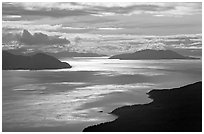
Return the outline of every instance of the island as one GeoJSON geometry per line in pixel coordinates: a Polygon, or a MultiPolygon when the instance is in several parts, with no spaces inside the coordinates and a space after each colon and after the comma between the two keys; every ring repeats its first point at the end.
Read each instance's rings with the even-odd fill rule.
{"type": "Polygon", "coordinates": [[[151,60],[168,59],[197,59],[199,58],[190,57],[181,55],[173,51],[169,50],[160,50],[144,49],[146,50],[141,50],[134,53],[130,53],[115,55],[110,57],[109,59],[113,59],[128,60],[151,60]]]}
{"type": "Polygon", "coordinates": [[[2,69],[5,70],[35,70],[52,69],[56,69],[71,68],[71,67],[68,63],[62,62],[54,57],[48,55],[43,53],[39,53],[29,56],[19,55],[15,55],[10,53],[6,51],[2,51],[2,69]]]}
{"type": "Polygon", "coordinates": [[[202,130],[202,81],[178,88],[171,89],[157,90],[153,90],[148,93],[149,97],[154,100],[147,104],[139,104],[131,106],[126,106],[116,109],[110,113],[119,117],[111,122],[103,123],[98,125],[87,127],[82,131],[91,132],[201,132],[202,130]]]}

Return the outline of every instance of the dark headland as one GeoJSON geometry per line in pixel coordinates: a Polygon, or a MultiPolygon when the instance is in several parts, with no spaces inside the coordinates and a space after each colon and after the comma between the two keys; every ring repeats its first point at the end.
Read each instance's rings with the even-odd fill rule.
{"type": "Polygon", "coordinates": [[[113,59],[130,60],[151,60],[168,59],[199,59],[197,58],[185,56],[182,55],[170,50],[156,50],[146,49],[144,50],[138,51],[134,53],[130,53],[115,55],[110,57],[109,59],[113,59]]]}
{"type": "Polygon", "coordinates": [[[153,100],[151,103],[142,105],[125,106],[117,109],[110,113],[118,116],[118,118],[111,122],[104,123],[86,128],[85,127],[84,131],[95,132],[201,132],[202,130],[202,82],[198,82],[193,84],[178,88],[161,90],[151,90],[148,94],[153,100]]]}
{"type": "Polygon", "coordinates": [[[71,68],[71,67],[68,63],[62,62],[54,57],[48,55],[43,53],[38,53],[31,56],[15,55],[10,53],[6,51],[3,51],[2,54],[2,69],[5,70],[34,70],[51,69],[56,69],[71,68]]]}

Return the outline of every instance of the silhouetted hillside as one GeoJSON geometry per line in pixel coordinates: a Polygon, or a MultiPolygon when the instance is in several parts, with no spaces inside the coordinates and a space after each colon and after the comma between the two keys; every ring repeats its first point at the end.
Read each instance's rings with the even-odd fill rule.
{"type": "Polygon", "coordinates": [[[58,69],[67,68],[71,68],[71,67],[68,63],[62,62],[55,58],[46,54],[40,53],[31,56],[15,55],[10,53],[6,51],[3,51],[2,54],[2,69],[5,70],[12,70],[25,69],[34,70],[51,69],[58,69]]]}
{"type": "Polygon", "coordinates": [[[146,60],[150,59],[148,60],[154,59],[152,60],[163,59],[196,59],[198,58],[189,57],[181,55],[173,51],[169,50],[153,50],[148,49],[144,50],[138,51],[134,53],[123,54],[117,55],[110,57],[110,59],[114,59],[129,60],[146,60]]]}
{"type": "Polygon", "coordinates": [[[170,90],[164,89],[166,90],[153,90],[148,93],[153,100],[151,103],[142,105],[125,106],[120,108],[118,108],[111,112],[119,117],[117,119],[111,122],[104,123],[97,125],[88,127],[84,129],[84,131],[91,132],[201,132],[202,130],[202,82],[198,82],[193,84],[192,84],[178,88],[175,88],[170,90]]]}

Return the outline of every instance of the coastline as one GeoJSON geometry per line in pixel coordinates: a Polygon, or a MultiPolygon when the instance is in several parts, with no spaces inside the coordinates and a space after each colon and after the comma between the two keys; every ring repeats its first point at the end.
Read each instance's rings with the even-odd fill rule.
{"type": "Polygon", "coordinates": [[[177,88],[160,90],[154,89],[147,93],[153,101],[147,104],[138,104],[130,106],[125,106],[118,108],[109,113],[118,116],[118,117],[115,121],[103,123],[88,127],[83,130],[85,132],[201,132],[202,130],[202,81],[200,81],[195,83],[184,86],[177,88]]]}

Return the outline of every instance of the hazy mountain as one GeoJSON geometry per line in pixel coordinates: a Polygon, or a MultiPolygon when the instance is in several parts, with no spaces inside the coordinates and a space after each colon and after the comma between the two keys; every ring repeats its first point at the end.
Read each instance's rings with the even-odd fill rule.
{"type": "Polygon", "coordinates": [[[25,69],[34,70],[51,69],[58,69],[67,68],[71,68],[71,67],[68,63],[62,62],[55,58],[46,54],[42,53],[38,53],[31,56],[15,55],[10,53],[6,51],[3,51],[2,54],[2,69],[5,70],[12,70],[25,69]]]}
{"type": "Polygon", "coordinates": [[[22,33],[22,35],[20,35],[19,40],[20,42],[25,44],[28,45],[44,45],[59,44],[68,44],[71,42],[65,38],[60,38],[56,36],[49,36],[46,34],[40,32],[36,33],[35,33],[32,35],[29,31],[24,29],[22,33]]]}
{"type": "Polygon", "coordinates": [[[25,53],[26,51],[26,49],[24,48],[18,48],[20,49],[15,49],[5,50],[13,54],[22,55],[33,55],[39,53],[45,53],[49,55],[53,56],[57,58],[61,58],[72,57],[100,57],[105,56],[107,55],[103,55],[95,53],[85,53],[73,52],[65,51],[56,53],[48,52],[39,51],[38,49],[38,51],[34,51],[29,53],[25,53]]]}
{"type": "Polygon", "coordinates": [[[138,51],[134,53],[121,54],[110,57],[110,59],[114,59],[129,60],[149,60],[154,59],[152,60],[167,59],[198,59],[196,58],[190,57],[181,55],[173,51],[169,50],[155,50],[148,49],[144,50],[138,51]]]}
{"type": "Polygon", "coordinates": [[[55,53],[48,52],[46,53],[57,58],[61,58],[72,57],[100,57],[105,56],[107,55],[102,55],[95,53],[84,53],[74,52],[65,51],[61,52],[55,53]]]}

